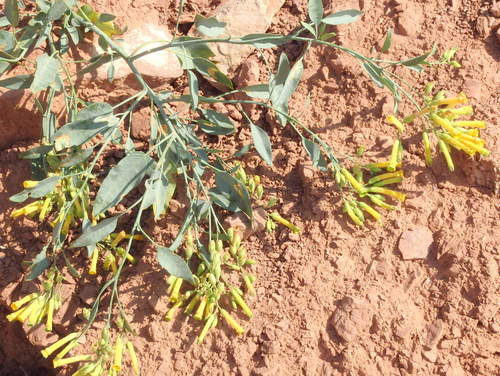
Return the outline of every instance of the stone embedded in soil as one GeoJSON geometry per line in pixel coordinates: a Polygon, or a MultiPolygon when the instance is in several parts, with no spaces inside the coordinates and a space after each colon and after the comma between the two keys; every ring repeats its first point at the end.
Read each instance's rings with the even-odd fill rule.
{"type": "MultiPolygon", "coordinates": [[[[225,0],[209,15],[216,18],[220,22],[226,22],[225,33],[217,37],[240,37],[249,34],[264,33],[269,27],[275,15],[284,3],[284,0],[225,0]]],[[[223,71],[228,72],[237,68],[243,59],[249,56],[256,49],[252,46],[246,45],[234,45],[221,43],[210,47],[216,55],[213,59],[219,62],[218,66],[223,71]]]]}
{"type": "Polygon", "coordinates": [[[98,291],[99,290],[97,286],[90,284],[86,284],[82,286],[78,295],[82,302],[88,305],[90,305],[94,302],[97,295],[98,291]]]}
{"type": "Polygon", "coordinates": [[[435,363],[437,360],[438,354],[436,349],[434,347],[433,349],[426,351],[422,351],[422,357],[426,360],[432,363],[435,363]]]}
{"type": "MultiPolygon", "coordinates": [[[[182,67],[176,55],[168,49],[165,49],[149,54],[134,61],[136,68],[144,75],[147,82],[152,85],[158,85],[180,77],[183,73],[182,67]]],[[[121,37],[121,41],[117,42],[129,54],[142,52],[148,49],[154,48],[167,43],[172,40],[172,36],[168,29],[164,26],[150,23],[145,23],[136,28],[128,31],[121,37]],[[137,47],[146,44],[148,45],[136,51],[137,47]]],[[[115,79],[125,78],[134,75],[129,67],[122,58],[113,62],[115,71],[114,74],[115,79]]],[[[97,69],[97,78],[101,80],[108,80],[108,69],[112,63],[108,63],[101,66],[97,69]]]]}
{"type": "Polygon", "coordinates": [[[426,227],[419,227],[413,230],[405,231],[401,236],[399,243],[399,249],[402,255],[404,260],[423,259],[427,258],[431,244],[433,243],[433,233],[426,227]]]}
{"type": "Polygon", "coordinates": [[[53,343],[58,340],[58,336],[55,333],[46,331],[44,325],[40,324],[30,328],[26,325],[23,325],[23,330],[26,332],[26,336],[32,345],[39,347],[45,347],[53,343]]]}
{"type": "Polygon", "coordinates": [[[431,349],[436,346],[440,339],[443,331],[443,328],[444,324],[442,320],[439,319],[427,327],[427,336],[425,340],[425,347],[429,349],[431,349]]]}
{"type": "Polygon", "coordinates": [[[268,216],[267,211],[260,207],[253,209],[253,221],[251,222],[245,214],[241,213],[236,213],[230,216],[225,219],[223,225],[225,229],[232,227],[239,232],[243,240],[247,239],[251,234],[262,232],[265,228],[265,224],[268,216]]]}
{"type": "Polygon", "coordinates": [[[332,323],[335,330],[342,339],[347,342],[352,342],[361,337],[367,334],[372,322],[372,317],[373,315],[367,302],[361,298],[357,298],[345,297],[342,301],[332,316],[332,323]]]}

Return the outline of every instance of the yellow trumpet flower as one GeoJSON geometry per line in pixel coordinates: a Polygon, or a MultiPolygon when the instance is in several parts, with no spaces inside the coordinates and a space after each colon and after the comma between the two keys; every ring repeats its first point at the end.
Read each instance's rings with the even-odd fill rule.
{"type": "Polygon", "coordinates": [[[379,175],[375,176],[369,180],[367,184],[369,185],[377,182],[383,180],[398,177],[404,178],[404,173],[402,170],[398,170],[398,171],[386,173],[379,175]]]}
{"type": "Polygon", "coordinates": [[[234,329],[236,331],[237,335],[240,335],[244,333],[244,330],[232,316],[225,310],[221,308],[220,311],[222,315],[230,327],[234,329]]]}
{"type": "Polygon", "coordinates": [[[392,197],[402,202],[404,202],[406,195],[400,192],[394,191],[386,188],[380,187],[369,187],[368,190],[369,192],[382,194],[385,195],[392,197]]]}
{"type": "Polygon", "coordinates": [[[10,304],[11,309],[15,311],[17,310],[25,304],[38,297],[39,295],[39,293],[32,293],[28,295],[27,295],[20,299],[15,301],[10,304]]]}
{"type": "Polygon", "coordinates": [[[446,143],[441,139],[440,139],[438,143],[440,149],[444,156],[448,167],[450,171],[454,171],[454,166],[453,161],[451,157],[449,149],[446,143]]]}
{"type": "Polygon", "coordinates": [[[365,187],[358,182],[351,174],[347,169],[343,168],[342,167],[341,172],[347,180],[350,183],[354,190],[360,194],[362,194],[366,191],[365,187]]]}
{"type": "Polygon", "coordinates": [[[282,217],[281,216],[279,213],[275,212],[274,212],[270,214],[270,217],[275,221],[285,226],[290,229],[293,233],[297,234],[301,231],[299,227],[290,222],[282,217]]]}
{"type": "Polygon", "coordinates": [[[118,336],[115,343],[114,358],[112,367],[115,371],[120,372],[122,367],[122,365],[123,343],[122,338],[118,336]]]}
{"type": "Polygon", "coordinates": [[[398,162],[398,158],[400,147],[400,140],[396,139],[392,147],[391,154],[387,168],[388,171],[393,172],[396,170],[396,166],[398,162]]]}
{"type": "Polygon", "coordinates": [[[246,316],[250,318],[254,315],[253,314],[249,307],[235,288],[231,288],[230,292],[233,298],[237,304],[242,309],[246,316]]]}
{"type": "Polygon", "coordinates": [[[378,212],[366,203],[359,201],[361,202],[358,202],[359,207],[365,211],[373,217],[376,221],[380,221],[381,220],[381,216],[379,212],[378,212]]]}
{"type": "Polygon", "coordinates": [[[40,182],[38,181],[27,180],[23,182],[23,187],[26,189],[30,189],[36,187],[36,185],[40,182]]]}
{"type": "Polygon", "coordinates": [[[79,332],[73,332],[75,333],[71,333],[55,342],[55,343],[42,350],[41,353],[44,358],[48,358],[51,354],[69,342],[79,337],[82,334],[79,332]]]}
{"type": "Polygon", "coordinates": [[[482,129],[486,128],[486,123],[485,121],[475,120],[469,120],[467,121],[453,121],[452,125],[456,127],[473,128],[478,128],[482,129]]]}
{"type": "Polygon", "coordinates": [[[460,104],[464,104],[468,102],[468,98],[466,97],[465,93],[462,92],[456,97],[440,99],[432,102],[432,105],[439,106],[443,105],[452,106],[460,104]]]}
{"type": "Polygon", "coordinates": [[[129,341],[127,339],[126,346],[126,347],[128,351],[130,359],[131,366],[135,376],[139,376],[140,374],[140,369],[139,364],[134,348],[133,344],[129,341]]]}
{"type": "Polygon", "coordinates": [[[397,128],[400,133],[402,133],[405,131],[405,127],[403,123],[394,116],[392,115],[388,115],[390,116],[387,116],[386,120],[389,124],[393,125],[397,128]]]}
{"type": "Polygon", "coordinates": [[[73,357],[61,359],[54,359],[53,362],[53,367],[56,368],[64,366],[70,364],[80,362],[88,361],[92,360],[92,355],[78,355],[73,357]]]}

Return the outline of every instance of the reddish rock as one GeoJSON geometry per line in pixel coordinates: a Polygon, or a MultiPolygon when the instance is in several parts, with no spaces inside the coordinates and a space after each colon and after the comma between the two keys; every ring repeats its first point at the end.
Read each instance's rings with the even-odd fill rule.
{"type": "Polygon", "coordinates": [[[335,330],[340,337],[347,342],[352,342],[361,337],[368,334],[368,331],[372,323],[372,318],[373,314],[371,312],[367,302],[363,299],[347,297],[342,300],[339,306],[335,311],[332,318],[332,323],[335,330]]]}

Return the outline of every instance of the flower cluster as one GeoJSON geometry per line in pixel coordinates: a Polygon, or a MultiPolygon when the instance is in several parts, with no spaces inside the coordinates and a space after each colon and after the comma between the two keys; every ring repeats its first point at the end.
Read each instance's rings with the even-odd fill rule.
{"type": "Polygon", "coordinates": [[[123,369],[123,356],[125,352],[128,353],[131,368],[134,375],[140,375],[140,369],[139,364],[133,344],[124,336],[120,334],[116,336],[114,344],[112,342],[109,329],[106,328],[101,331],[101,337],[96,346],[94,354],[88,354],[71,356],[65,357],[69,352],[79,345],[79,342],[82,337],[82,332],[77,332],[71,333],[60,339],[56,342],[41,351],[44,358],[47,358],[54,354],[53,364],[54,368],[62,367],[67,365],[81,362],[86,363],[71,375],[74,376],[93,376],[110,375],[115,376],[120,374],[123,369]]]}
{"type": "Polygon", "coordinates": [[[426,128],[422,134],[422,140],[426,164],[429,166],[432,164],[432,138],[434,138],[440,151],[444,157],[449,170],[454,171],[454,163],[450,152],[452,148],[464,152],[472,157],[478,154],[485,156],[489,156],[490,152],[485,146],[485,142],[481,137],[480,130],[486,128],[486,121],[478,120],[463,119],[463,117],[469,117],[473,115],[474,111],[472,106],[467,105],[468,99],[464,93],[462,93],[455,97],[445,97],[445,93],[441,91],[432,97],[427,97],[425,107],[416,113],[405,118],[402,122],[407,123],[412,122],[419,118],[426,120],[426,128]]]}
{"type": "Polygon", "coordinates": [[[201,344],[206,336],[209,330],[217,326],[220,316],[239,335],[244,333],[244,330],[232,315],[220,305],[220,299],[224,297],[228,299],[234,310],[240,309],[249,319],[254,315],[244,300],[245,293],[238,287],[234,286],[229,282],[224,273],[225,269],[240,272],[247,294],[255,295],[254,283],[256,278],[245,269],[254,264],[254,260],[248,258],[246,249],[242,243],[240,234],[234,228],[229,228],[226,233],[226,239],[209,240],[208,245],[208,253],[201,244],[196,245],[191,230],[187,233],[185,242],[186,254],[190,258],[195,253],[202,262],[198,265],[194,289],[181,293],[181,288],[184,280],[180,277],[170,276],[168,291],[170,301],[173,305],[167,312],[164,318],[167,322],[172,320],[176,312],[182,307],[185,314],[190,315],[196,320],[206,322],[197,337],[197,343],[201,344]]]}
{"type": "Polygon", "coordinates": [[[43,293],[37,292],[29,294],[18,300],[11,303],[10,307],[14,312],[7,315],[7,320],[12,321],[16,320],[20,322],[26,322],[30,327],[41,323],[45,321],[45,327],[47,331],[52,331],[54,312],[60,308],[61,304],[61,297],[57,290],[57,286],[63,279],[62,275],[55,270],[51,269],[48,273],[47,278],[43,284],[43,293]]]}

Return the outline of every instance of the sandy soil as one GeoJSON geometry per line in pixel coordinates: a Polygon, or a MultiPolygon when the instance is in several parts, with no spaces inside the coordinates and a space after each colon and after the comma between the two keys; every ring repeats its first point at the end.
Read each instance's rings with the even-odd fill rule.
{"type": "MultiPolygon", "coordinates": [[[[480,162],[456,156],[458,170],[451,174],[439,158],[431,169],[425,167],[417,131],[412,129],[404,139],[406,180],[402,186],[409,199],[399,210],[386,214],[383,227],[355,228],[340,214],[339,197],[330,178],[302,167],[307,158],[293,132],[272,125],[263,111],[253,114],[259,123],[272,134],[276,166],[269,168],[252,153],[244,158],[253,173],[261,175],[268,191],[279,197],[282,213],[305,229],[299,238],[281,230],[272,235],[260,234],[249,238],[249,252],[256,261],[257,295],[250,303],[256,317],[244,324],[249,331],[241,338],[224,328],[211,333],[202,347],[194,344],[199,324],[179,315],[171,324],[160,320],[166,306],[165,275],[154,263],[154,251],[146,247],[140,251],[139,264],[127,271],[122,296],[139,336],[135,340],[144,374],[209,375],[491,375],[500,374],[500,315],[498,309],[499,240],[498,181],[497,157],[500,147],[498,124],[500,42],[495,36],[497,20],[489,12],[492,1],[390,1],[364,0],[325,2],[326,9],[360,8],[366,13],[357,24],[338,27],[338,42],[368,54],[372,47],[381,45],[387,28],[395,28],[391,58],[402,58],[425,53],[435,42],[439,48],[460,47],[457,56],[464,68],[431,68],[428,74],[417,75],[402,71],[397,73],[421,86],[430,80],[452,93],[467,91],[479,117],[490,122],[485,137],[493,156],[480,162]],[[434,240],[428,259],[403,261],[397,245],[402,232],[424,226],[432,231],[434,240]]],[[[387,154],[395,132],[382,122],[391,109],[391,96],[373,86],[353,60],[328,48],[313,48],[307,56],[304,77],[291,103],[291,113],[321,135],[343,157],[364,145],[367,161],[387,154]]],[[[44,241],[47,232],[28,219],[12,222],[8,216],[14,205],[7,200],[29,176],[29,167],[15,155],[29,144],[17,144],[0,152],[0,291],[15,298],[32,287],[23,282],[20,261],[32,259],[44,241]]],[[[51,374],[19,329],[0,320],[0,375],[36,375],[51,374]]],[[[172,26],[175,22],[174,2],[137,0],[132,2],[95,0],[97,8],[116,14],[126,23],[150,19],[172,26]]],[[[97,289],[96,279],[86,279],[84,283],[66,284],[69,298],[56,331],[60,336],[82,325],[74,311],[83,298],[97,289]]],[[[286,1],[269,31],[286,33],[307,16],[306,1],[286,1]]],[[[189,3],[183,20],[191,21],[196,10],[208,15],[218,2],[200,1],[189,3]]],[[[220,145],[236,151],[249,137],[249,130],[242,124],[236,138],[220,140],[220,145]]],[[[91,86],[84,89],[85,95],[94,98],[114,97],[108,90],[91,86]]],[[[168,241],[171,229],[163,221],[154,228],[155,235],[168,241]]],[[[293,43],[282,48],[293,58],[298,56],[302,47],[293,43]]],[[[257,56],[251,56],[263,78],[266,72],[257,56]]],[[[182,93],[185,81],[179,78],[171,87],[182,93]]],[[[275,52],[264,52],[270,63],[276,62],[275,52]]],[[[412,108],[403,104],[403,112],[412,108]]]]}

